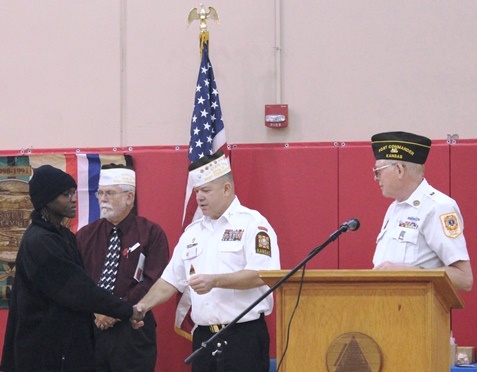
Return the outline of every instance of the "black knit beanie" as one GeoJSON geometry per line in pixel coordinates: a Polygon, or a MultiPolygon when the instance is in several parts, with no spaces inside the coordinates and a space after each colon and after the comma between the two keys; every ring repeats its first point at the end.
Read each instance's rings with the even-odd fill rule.
{"type": "Polygon", "coordinates": [[[74,179],[68,174],[50,165],[44,165],[34,169],[33,175],[29,183],[29,192],[31,200],[35,210],[39,211],[43,207],[62,193],[72,188],[77,188],[77,185],[74,179]]]}

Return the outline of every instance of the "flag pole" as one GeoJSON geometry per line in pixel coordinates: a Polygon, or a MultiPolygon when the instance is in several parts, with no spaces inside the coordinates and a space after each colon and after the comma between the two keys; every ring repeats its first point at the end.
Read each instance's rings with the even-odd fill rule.
{"type": "MultiPolygon", "coordinates": [[[[194,106],[191,120],[188,157],[189,162],[195,161],[206,155],[211,155],[220,149],[229,157],[221,106],[219,96],[219,92],[209,57],[209,34],[207,28],[207,20],[211,19],[219,24],[219,18],[216,10],[210,7],[206,10],[201,3],[200,10],[194,8],[188,13],[187,25],[196,20],[200,21],[199,45],[200,49],[200,64],[197,82],[195,89],[194,106]]],[[[177,301],[175,323],[175,332],[191,341],[191,334],[194,324],[190,316],[190,294],[187,288],[184,292],[176,296],[177,301]]],[[[201,217],[201,212],[194,197],[192,183],[187,179],[184,202],[182,225],[184,229],[192,222],[201,217]]]]}

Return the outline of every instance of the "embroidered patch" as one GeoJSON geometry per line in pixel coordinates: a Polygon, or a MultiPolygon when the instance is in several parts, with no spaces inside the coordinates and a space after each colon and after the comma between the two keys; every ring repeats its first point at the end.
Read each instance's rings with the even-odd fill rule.
{"type": "Polygon", "coordinates": [[[221,240],[224,241],[241,241],[243,236],[244,230],[242,229],[226,229],[224,232],[221,240]]]}
{"type": "Polygon", "coordinates": [[[268,232],[268,229],[266,227],[262,226],[258,226],[259,231],[260,230],[264,230],[262,231],[268,232]]]}
{"type": "Polygon", "coordinates": [[[195,275],[195,269],[193,265],[191,264],[189,272],[189,275],[195,275]]]}
{"type": "Polygon", "coordinates": [[[450,238],[454,238],[458,237],[461,233],[461,228],[459,220],[456,213],[448,213],[440,216],[441,225],[442,225],[444,232],[445,235],[450,238]]]}
{"type": "Polygon", "coordinates": [[[256,253],[266,255],[271,257],[271,252],[270,239],[269,235],[265,232],[261,231],[257,233],[255,241],[256,243],[256,253]]]}

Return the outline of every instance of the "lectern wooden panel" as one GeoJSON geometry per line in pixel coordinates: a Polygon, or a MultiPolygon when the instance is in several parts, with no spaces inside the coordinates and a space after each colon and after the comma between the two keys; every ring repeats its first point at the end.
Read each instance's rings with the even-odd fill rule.
{"type": "MultiPolygon", "coordinates": [[[[339,367],[338,359],[334,361],[326,358],[331,354],[331,345],[341,336],[348,334],[362,334],[368,336],[377,344],[382,356],[382,371],[449,371],[450,365],[449,343],[450,339],[450,309],[455,308],[464,308],[462,300],[443,270],[395,271],[349,270],[308,270],[305,274],[298,306],[295,313],[290,330],[288,349],[280,367],[280,371],[335,371],[348,370],[339,367]]],[[[277,327],[277,362],[281,359],[286,343],[289,322],[297,301],[301,278],[301,272],[297,272],[275,290],[277,327]]],[[[289,271],[261,271],[261,277],[271,287],[289,271]]],[[[366,357],[366,350],[362,350],[364,360],[366,357]]]]}

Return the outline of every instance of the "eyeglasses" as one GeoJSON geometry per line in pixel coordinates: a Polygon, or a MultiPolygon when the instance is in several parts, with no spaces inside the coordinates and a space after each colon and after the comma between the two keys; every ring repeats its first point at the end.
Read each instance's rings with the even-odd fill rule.
{"type": "Polygon", "coordinates": [[[380,177],[379,176],[380,171],[391,166],[397,165],[397,163],[391,163],[393,164],[389,164],[379,167],[373,167],[372,169],[374,173],[374,177],[376,178],[380,177]]]}
{"type": "Polygon", "coordinates": [[[77,191],[75,190],[70,190],[68,191],[67,191],[61,194],[63,197],[67,198],[71,201],[74,195],[76,198],[77,194],[77,191]]]}
{"type": "Polygon", "coordinates": [[[108,190],[106,191],[97,191],[95,194],[95,196],[99,199],[103,197],[104,196],[108,199],[114,198],[117,194],[130,192],[128,191],[122,191],[108,190]]]}

